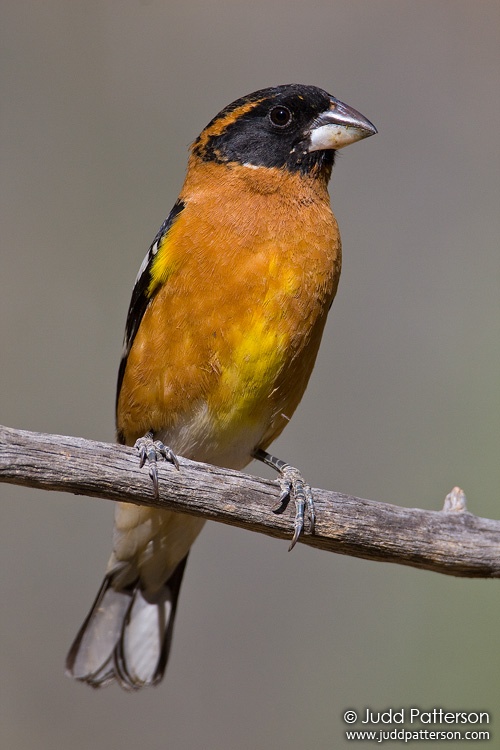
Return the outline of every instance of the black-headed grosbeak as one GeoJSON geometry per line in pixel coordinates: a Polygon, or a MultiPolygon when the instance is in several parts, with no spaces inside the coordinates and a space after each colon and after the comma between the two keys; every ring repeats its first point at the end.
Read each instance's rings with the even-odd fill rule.
{"type": "MultiPolygon", "coordinates": [[[[314,364],[327,315],[336,292],[341,268],[341,243],[327,190],[336,150],[377,132],[364,116],[317,87],[293,84],[257,91],[230,104],[210,122],[192,146],[185,182],[177,202],[155,238],[140,269],[132,295],[126,327],[124,352],[119,371],[116,408],[118,442],[138,448],[142,464],[147,462],[157,492],[156,460],[163,457],[178,465],[175,455],[239,470],[256,457],[279,471],[283,500],[290,495],[297,505],[292,547],[303,529],[305,508],[314,527],[313,495],[298,471],[264,450],[284,429],[302,397],[314,364]]],[[[115,680],[125,689],[136,689],[160,682],[168,658],[179,591],[189,550],[205,522],[200,518],[118,502],[116,509],[113,550],[100,592],[69,653],[66,666],[71,675],[97,688],[115,680]]]]}

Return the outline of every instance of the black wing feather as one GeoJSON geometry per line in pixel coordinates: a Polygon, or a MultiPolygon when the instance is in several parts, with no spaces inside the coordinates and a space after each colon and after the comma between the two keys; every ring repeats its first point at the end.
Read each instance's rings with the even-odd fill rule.
{"type": "Polygon", "coordinates": [[[169,215],[160,228],[144,259],[135,282],[127,317],[123,352],[118,374],[116,397],[116,407],[117,404],[125,372],[128,356],[144,314],[154,295],[148,295],[151,279],[151,270],[154,259],[164,239],[174,222],[185,206],[183,201],[177,200],[169,215]]]}

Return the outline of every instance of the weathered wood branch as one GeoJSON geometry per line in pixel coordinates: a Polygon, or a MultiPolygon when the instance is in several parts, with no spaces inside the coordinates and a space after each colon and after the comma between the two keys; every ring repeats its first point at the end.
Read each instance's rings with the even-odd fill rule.
{"type": "MultiPolygon", "coordinates": [[[[147,468],[140,469],[136,451],[128,447],[70,437],[29,432],[0,426],[0,481],[19,485],[129,502],[188,513],[284,539],[290,539],[293,525],[293,510],[289,509],[280,514],[272,513],[280,494],[276,482],[180,458],[180,471],[167,463],[159,464],[160,497],[154,498],[147,468]]],[[[373,560],[397,563],[457,576],[500,578],[500,521],[478,518],[465,510],[465,495],[457,488],[448,496],[442,512],[395,506],[320,489],[314,490],[317,519],[315,535],[305,534],[300,541],[316,548],[373,560]]]]}

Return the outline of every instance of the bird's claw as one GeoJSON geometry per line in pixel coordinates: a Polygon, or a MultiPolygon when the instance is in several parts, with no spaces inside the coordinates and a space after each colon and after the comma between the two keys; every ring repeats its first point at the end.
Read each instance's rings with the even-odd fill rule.
{"type": "Polygon", "coordinates": [[[306,508],[310,524],[310,533],[313,534],[315,529],[315,515],[313,494],[310,486],[304,480],[300,472],[295,467],[285,464],[280,470],[280,478],[278,479],[281,489],[281,493],[278,506],[274,511],[281,509],[290,498],[294,500],[295,508],[294,532],[289,548],[289,552],[293,549],[304,529],[304,523],[306,508]]]}
{"type": "Polygon", "coordinates": [[[160,440],[154,440],[154,434],[150,431],[136,441],[133,447],[138,451],[140,460],[140,469],[144,466],[147,461],[149,469],[149,475],[152,481],[154,490],[155,497],[159,496],[159,489],[157,463],[160,460],[165,459],[174,465],[176,469],[179,469],[179,463],[176,455],[169,447],[164,445],[160,440]]]}
{"type": "Polygon", "coordinates": [[[274,469],[279,473],[278,481],[281,491],[278,505],[273,509],[273,513],[280,513],[284,511],[288,503],[289,499],[293,499],[295,506],[294,531],[289,551],[294,547],[304,529],[304,521],[306,510],[310,523],[310,534],[314,533],[316,521],[312,489],[304,480],[299,470],[260,448],[256,448],[252,453],[253,457],[274,469]]]}

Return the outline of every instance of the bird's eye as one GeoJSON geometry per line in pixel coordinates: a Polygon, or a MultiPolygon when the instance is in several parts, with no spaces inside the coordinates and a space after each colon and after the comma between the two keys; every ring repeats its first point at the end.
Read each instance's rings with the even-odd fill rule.
{"type": "Polygon", "coordinates": [[[286,127],[290,123],[292,119],[292,114],[288,108],[284,106],[276,106],[269,111],[269,117],[273,125],[282,128],[286,127]]]}

